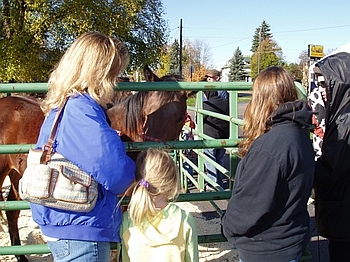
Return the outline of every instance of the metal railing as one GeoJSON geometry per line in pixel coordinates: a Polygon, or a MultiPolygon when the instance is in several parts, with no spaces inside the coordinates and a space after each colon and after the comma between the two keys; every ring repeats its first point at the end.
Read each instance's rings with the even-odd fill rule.
{"type": "MultiPolygon", "coordinates": [[[[195,90],[199,91],[211,89],[220,90],[229,90],[230,102],[230,116],[219,115],[202,109],[202,95],[200,91],[197,95],[197,103],[198,107],[188,107],[188,110],[194,112],[198,115],[197,124],[197,129],[191,131],[198,136],[198,140],[190,141],[141,142],[124,143],[127,151],[134,151],[145,150],[150,147],[157,147],[176,151],[179,159],[182,185],[187,189],[187,177],[198,187],[199,193],[188,193],[179,195],[177,202],[209,201],[213,206],[221,217],[222,213],[219,207],[214,202],[218,200],[228,200],[231,196],[231,191],[226,191],[214,182],[208,178],[204,171],[204,159],[208,160],[233,182],[233,175],[235,172],[237,164],[237,157],[236,155],[238,139],[238,125],[243,124],[243,120],[238,118],[238,92],[250,90],[252,83],[240,82],[233,82],[227,83],[217,82],[213,83],[201,82],[159,82],[151,83],[125,82],[118,84],[117,90],[148,91],[166,91],[189,90],[195,90]],[[230,135],[229,139],[213,139],[203,133],[203,113],[220,118],[230,122],[230,135]],[[203,149],[208,148],[223,148],[229,149],[229,170],[212,161],[203,153],[203,149]],[[190,161],[181,151],[185,149],[192,149],[198,156],[198,165],[190,161]],[[196,181],[181,165],[185,161],[190,164],[193,169],[198,173],[198,177],[196,181]],[[204,184],[205,180],[217,188],[218,192],[203,192],[204,184]]],[[[0,247],[0,255],[12,255],[45,254],[50,252],[46,244],[39,244],[35,245],[17,246],[0,247]]],[[[47,91],[47,83],[39,83],[23,84],[0,84],[0,93],[41,93],[47,91]]],[[[0,154],[10,154],[27,153],[33,145],[19,144],[21,145],[0,145],[0,154]]],[[[29,209],[29,203],[25,201],[4,201],[0,203],[0,211],[22,210],[29,209]]],[[[220,234],[204,235],[198,236],[199,243],[225,242],[227,240],[220,234]]],[[[302,260],[308,260],[311,256],[307,252],[303,255],[302,260]]],[[[128,204],[129,198],[125,198],[122,203],[124,205],[128,204]]],[[[301,94],[303,89],[296,84],[301,94]]],[[[112,249],[117,248],[112,243],[112,249]]],[[[183,129],[188,129],[185,125],[183,129]]]]}

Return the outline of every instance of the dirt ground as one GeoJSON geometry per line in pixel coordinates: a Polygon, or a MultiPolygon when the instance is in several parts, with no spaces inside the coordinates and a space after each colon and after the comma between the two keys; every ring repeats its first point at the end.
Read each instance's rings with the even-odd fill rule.
{"type": "MultiPolygon", "coordinates": [[[[180,207],[191,212],[197,223],[198,235],[208,235],[220,233],[220,218],[215,213],[213,208],[209,204],[202,202],[183,202],[177,203],[180,207]]],[[[239,261],[238,256],[235,250],[232,250],[228,242],[219,243],[199,244],[199,250],[200,262],[210,261],[213,262],[234,262],[239,261]]],[[[43,244],[45,241],[38,226],[32,219],[30,210],[23,210],[20,215],[19,222],[19,229],[21,240],[23,245],[36,244],[43,244]]],[[[5,218],[5,214],[3,211],[3,215],[0,219],[0,246],[10,246],[10,242],[7,225],[7,222],[5,218]]],[[[53,260],[51,254],[46,254],[44,255],[34,255],[28,256],[29,262],[52,262],[53,260]]],[[[14,256],[0,256],[0,261],[13,262],[17,261],[14,256]]],[[[224,200],[221,200],[219,204],[223,205],[227,205],[224,200]]],[[[113,259],[114,255],[113,253],[111,261],[117,261],[113,259]]],[[[6,191],[6,182],[4,191],[6,191]]]]}
{"type": "MultiPolygon", "coordinates": [[[[238,261],[236,252],[232,250],[227,242],[222,243],[202,244],[199,245],[200,262],[210,261],[215,262],[238,261]]],[[[20,234],[22,243],[26,245],[31,244],[40,244],[45,243],[44,239],[39,228],[32,219],[30,210],[23,210],[21,214],[19,221],[20,234]]],[[[196,205],[187,202],[179,203],[177,204],[182,208],[191,212],[197,221],[197,226],[199,235],[216,234],[220,232],[220,218],[215,218],[208,220],[202,216],[201,211],[196,205]]],[[[10,242],[8,234],[8,230],[4,219],[2,219],[0,227],[1,228],[0,236],[1,246],[9,246],[10,242]]],[[[53,260],[51,255],[48,254],[44,255],[37,255],[28,256],[29,261],[34,262],[52,262],[53,260]]],[[[0,261],[16,262],[15,256],[0,256],[0,261]]]]}

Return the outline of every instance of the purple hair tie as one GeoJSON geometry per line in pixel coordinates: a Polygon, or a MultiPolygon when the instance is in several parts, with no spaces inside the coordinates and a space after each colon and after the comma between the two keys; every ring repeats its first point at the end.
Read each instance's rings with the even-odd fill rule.
{"type": "Polygon", "coordinates": [[[142,186],[144,186],[147,190],[149,186],[149,184],[145,179],[141,179],[143,180],[140,180],[139,185],[142,186]]]}

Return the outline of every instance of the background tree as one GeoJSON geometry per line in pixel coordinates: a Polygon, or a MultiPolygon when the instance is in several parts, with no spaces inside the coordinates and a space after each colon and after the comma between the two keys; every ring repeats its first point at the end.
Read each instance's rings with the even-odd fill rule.
{"type": "Polygon", "coordinates": [[[17,82],[36,81],[40,80],[45,81],[47,78],[47,72],[48,68],[52,68],[53,64],[49,59],[53,55],[55,54],[55,50],[47,50],[43,45],[43,39],[44,35],[41,29],[35,26],[29,28],[28,24],[31,23],[33,13],[35,13],[38,7],[30,3],[27,4],[25,1],[17,1],[3,0],[0,4],[0,47],[0,82],[17,82]]]}
{"type": "Polygon", "coordinates": [[[0,82],[21,82],[46,81],[49,73],[53,66],[60,58],[70,44],[81,34],[88,31],[97,31],[109,35],[115,35],[125,42],[130,52],[129,70],[134,70],[145,64],[157,66],[164,51],[164,46],[167,42],[168,34],[168,24],[162,17],[164,13],[162,0],[77,0],[73,1],[65,0],[38,0],[34,1],[24,0],[1,0],[0,5],[0,59],[0,82]]]}
{"type": "Polygon", "coordinates": [[[253,36],[251,51],[254,53],[256,52],[259,45],[262,41],[268,38],[273,38],[273,36],[271,32],[270,34],[271,28],[270,30],[270,25],[265,22],[265,20],[263,20],[261,26],[257,28],[256,27],[255,33],[253,36]]]}
{"type": "Polygon", "coordinates": [[[307,49],[305,49],[299,54],[298,61],[295,63],[291,63],[287,66],[286,67],[294,76],[296,81],[300,81],[307,91],[308,88],[308,70],[311,61],[308,55],[308,53],[307,49]]]}
{"type": "Polygon", "coordinates": [[[211,54],[210,48],[206,41],[200,40],[188,41],[190,40],[184,40],[183,45],[183,75],[184,81],[199,81],[205,76],[206,70],[212,67],[211,54]],[[191,67],[193,68],[193,72],[190,71],[191,67]]]}
{"type": "Polygon", "coordinates": [[[154,70],[155,74],[159,76],[170,75],[179,75],[180,65],[180,48],[179,43],[177,39],[175,39],[173,43],[170,45],[168,44],[164,45],[164,50],[159,60],[159,66],[155,69],[154,70]]]}
{"type": "MultiPolygon", "coordinates": [[[[301,82],[304,87],[305,87],[307,91],[309,87],[309,75],[308,77],[309,71],[309,66],[317,62],[313,59],[310,59],[309,55],[308,54],[308,50],[306,49],[300,53],[298,58],[299,60],[297,70],[301,72],[301,82]]],[[[324,56],[326,56],[336,50],[334,49],[328,49],[324,52],[324,56]]],[[[293,72],[292,69],[291,72],[293,72]]]]}
{"type": "Polygon", "coordinates": [[[295,63],[290,63],[284,67],[294,76],[295,81],[302,83],[303,79],[303,73],[301,64],[295,63]]]}
{"type": "MultiPolygon", "coordinates": [[[[170,61],[170,51],[171,46],[167,44],[165,44],[162,48],[163,50],[161,55],[159,58],[159,66],[158,68],[154,70],[154,73],[159,76],[163,76],[167,74],[168,74],[170,61]]],[[[143,80],[142,75],[141,79],[137,79],[141,81],[143,80]]]]}
{"type": "Polygon", "coordinates": [[[258,74],[260,72],[266,68],[270,66],[277,65],[283,65],[283,61],[281,59],[281,49],[273,39],[268,38],[264,40],[263,40],[258,48],[258,50],[254,53],[252,57],[250,66],[251,72],[251,77],[254,79],[258,74]]]}
{"type": "Polygon", "coordinates": [[[241,51],[238,46],[234,53],[233,57],[229,60],[230,69],[229,74],[229,81],[244,81],[246,77],[246,74],[244,70],[245,62],[244,56],[243,56],[241,51]]]}
{"type": "Polygon", "coordinates": [[[180,66],[180,47],[179,43],[177,39],[175,39],[173,44],[171,46],[169,52],[170,58],[169,65],[168,74],[179,74],[180,66]]]}

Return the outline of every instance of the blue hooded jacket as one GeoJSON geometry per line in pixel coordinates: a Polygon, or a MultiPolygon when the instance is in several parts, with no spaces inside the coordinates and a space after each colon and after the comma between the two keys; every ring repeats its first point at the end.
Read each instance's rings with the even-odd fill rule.
{"type": "MultiPolygon", "coordinates": [[[[121,224],[122,214],[120,207],[116,207],[119,200],[117,196],[126,190],[134,179],[135,162],[126,155],[126,150],[116,131],[110,128],[103,108],[87,94],[83,94],[69,98],[63,112],[56,135],[54,146],[56,150],[70,161],[92,176],[99,184],[97,204],[90,212],[75,212],[56,209],[35,204],[31,204],[33,220],[39,225],[44,235],[52,238],[97,241],[120,242],[119,229],[121,224]]],[[[41,128],[36,148],[41,148],[47,143],[57,110],[56,108],[48,114],[41,128]]]]}

